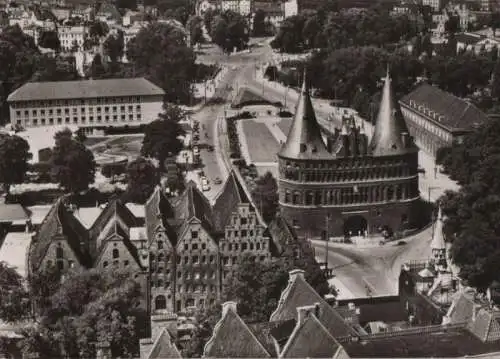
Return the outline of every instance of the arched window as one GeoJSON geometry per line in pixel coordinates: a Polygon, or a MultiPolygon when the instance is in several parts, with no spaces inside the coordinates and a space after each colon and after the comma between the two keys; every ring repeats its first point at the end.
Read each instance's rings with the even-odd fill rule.
{"type": "Polygon", "coordinates": [[[119,250],[115,248],[112,251],[113,260],[114,259],[119,258],[119,250]]]}
{"type": "Polygon", "coordinates": [[[315,204],[318,205],[323,204],[322,201],[322,192],[318,190],[319,191],[315,191],[315,204]]]}
{"type": "Polygon", "coordinates": [[[59,246],[59,247],[56,248],[56,258],[58,258],[59,259],[64,257],[64,253],[63,248],[59,246]]]}
{"type": "Polygon", "coordinates": [[[306,203],[304,204],[308,205],[312,205],[313,203],[314,197],[313,199],[314,195],[312,191],[308,191],[306,194],[306,203]]]}
{"type": "Polygon", "coordinates": [[[166,307],[167,305],[165,296],[161,295],[160,295],[155,298],[155,309],[158,310],[166,309],[166,307]]]}
{"type": "Polygon", "coordinates": [[[286,190],[285,193],[284,201],[285,203],[289,203],[290,201],[290,191],[286,190]]]}
{"type": "Polygon", "coordinates": [[[300,192],[296,191],[295,193],[294,191],[292,202],[294,204],[300,204],[300,192]]]}

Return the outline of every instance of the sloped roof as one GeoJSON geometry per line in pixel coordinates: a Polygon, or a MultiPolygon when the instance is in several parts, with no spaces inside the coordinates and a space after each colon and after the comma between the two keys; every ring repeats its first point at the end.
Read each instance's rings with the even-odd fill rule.
{"type": "Polygon", "coordinates": [[[156,339],[150,352],[144,359],[157,359],[178,358],[182,358],[180,353],[178,349],[172,339],[166,328],[164,328],[160,333],[157,339],[156,339]]]}
{"type": "Polygon", "coordinates": [[[419,106],[436,112],[436,119],[431,120],[451,131],[456,130],[469,130],[486,122],[488,119],[487,115],[470,102],[466,101],[427,83],[423,83],[413,91],[402,98],[400,103],[421,113],[419,106]]]}
{"type": "Polygon", "coordinates": [[[135,227],[139,225],[137,218],[132,213],[118,198],[115,198],[110,200],[104,209],[100,214],[92,226],[89,231],[89,239],[92,244],[98,246],[96,242],[98,237],[105,229],[111,221],[115,221],[115,226],[120,226],[120,219],[127,227],[123,233],[127,239],[129,236],[129,230],[131,227],[135,227]]]}
{"type": "Polygon", "coordinates": [[[403,133],[409,133],[405,120],[402,114],[398,103],[395,101],[391,83],[392,81],[388,70],[385,80],[378,114],[372,138],[369,146],[374,156],[395,155],[417,150],[415,145],[409,147],[403,143],[402,136],[403,133]]]}
{"type": "Polygon", "coordinates": [[[61,197],[54,204],[44,219],[30,246],[29,255],[30,268],[36,271],[41,263],[50,245],[55,238],[59,239],[64,238],[72,249],[82,265],[90,265],[89,254],[82,249],[81,243],[87,244],[88,235],[86,230],[83,226],[66,208],[61,197]]]}
{"type": "Polygon", "coordinates": [[[470,293],[464,292],[460,292],[456,299],[453,302],[448,311],[447,316],[450,320],[450,324],[461,323],[466,323],[470,322],[473,316],[474,307],[475,305],[472,297],[470,293]]]}
{"type": "Polygon", "coordinates": [[[345,337],[355,333],[354,329],[344,321],[341,315],[324,300],[305,279],[303,275],[303,271],[295,270],[290,273],[291,277],[289,281],[288,285],[282,293],[278,306],[271,316],[270,321],[283,321],[297,318],[297,307],[313,305],[318,302],[320,307],[318,318],[321,322],[334,337],[345,337]],[[300,272],[297,274],[292,274],[295,272],[300,272]]]}
{"type": "Polygon", "coordinates": [[[500,312],[492,310],[488,308],[481,308],[478,312],[475,319],[468,327],[469,330],[483,342],[488,342],[500,340],[500,312]]]}
{"type": "Polygon", "coordinates": [[[455,35],[455,40],[456,38],[457,43],[463,43],[467,45],[473,45],[485,38],[484,36],[471,34],[467,33],[460,33],[455,35]]]}
{"type": "Polygon", "coordinates": [[[315,113],[310,96],[308,82],[304,71],[303,86],[295,109],[295,113],[291,128],[287,135],[287,139],[278,154],[278,156],[291,159],[331,159],[334,157],[328,151],[321,135],[321,129],[317,121],[315,113]]]}
{"type": "Polygon", "coordinates": [[[234,168],[230,173],[220,193],[217,197],[213,208],[214,222],[215,227],[218,232],[224,232],[226,226],[231,218],[231,214],[236,210],[238,205],[242,203],[250,203],[249,199],[235,173],[234,168]]]}
{"type": "Polygon", "coordinates": [[[146,96],[150,95],[163,96],[165,91],[144,78],[121,78],[119,79],[87,80],[71,81],[37,82],[30,82],[25,84],[11,93],[8,97],[9,102],[16,101],[45,100],[84,98],[117,97],[146,96]]]}
{"type": "Polygon", "coordinates": [[[280,356],[282,358],[332,358],[337,352],[340,346],[340,345],[337,341],[314,314],[310,314],[304,321],[302,324],[298,324],[291,335],[280,356]]]}
{"type": "Polygon", "coordinates": [[[257,339],[263,346],[270,355],[274,358],[278,356],[278,354],[276,351],[276,347],[273,339],[271,333],[277,324],[269,322],[260,323],[248,324],[249,329],[250,329],[257,339]]]}
{"type": "Polygon", "coordinates": [[[22,221],[30,219],[27,212],[22,205],[18,204],[0,204],[0,222],[7,222],[22,221]]]}
{"type": "Polygon", "coordinates": [[[271,356],[266,350],[243,320],[239,316],[233,308],[227,308],[222,317],[215,327],[212,336],[205,346],[204,351],[204,357],[213,358],[266,358],[271,356]]]}
{"type": "Polygon", "coordinates": [[[152,194],[144,206],[147,238],[150,243],[155,236],[155,231],[160,227],[164,228],[168,232],[170,241],[174,243],[171,244],[175,246],[175,239],[171,232],[168,220],[170,218],[174,218],[175,214],[174,209],[164,194],[160,186],[157,186],[152,194]]]}
{"type": "Polygon", "coordinates": [[[175,217],[180,223],[184,223],[190,219],[195,218],[201,221],[202,225],[206,230],[211,231],[214,227],[212,209],[208,200],[198,189],[196,184],[191,180],[187,185],[185,190],[176,203],[174,208],[175,210],[175,217]]]}

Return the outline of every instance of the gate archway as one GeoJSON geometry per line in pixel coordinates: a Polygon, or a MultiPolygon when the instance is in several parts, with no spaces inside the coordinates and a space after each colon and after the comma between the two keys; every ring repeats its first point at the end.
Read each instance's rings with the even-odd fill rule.
{"type": "Polygon", "coordinates": [[[349,235],[356,236],[360,235],[360,232],[363,236],[368,227],[368,223],[367,221],[363,216],[359,215],[355,215],[349,217],[344,220],[344,224],[343,228],[344,232],[344,235],[348,236],[349,235]]]}

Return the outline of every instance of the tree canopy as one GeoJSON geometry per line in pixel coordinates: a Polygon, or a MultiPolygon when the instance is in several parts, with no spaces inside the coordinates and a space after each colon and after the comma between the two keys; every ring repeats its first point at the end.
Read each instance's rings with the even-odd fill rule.
{"type": "Polygon", "coordinates": [[[166,104],[164,107],[164,112],[159,115],[160,118],[146,125],[144,132],[144,137],[141,150],[141,155],[148,157],[152,157],[156,159],[160,162],[160,168],[164,169],[164,162],[167,157],[176,155],[181,151],[183,144],[179,137],[185,133],[179,124],[179,123],[185,116],[184,112],[177,106],[166,104]]]}
{"type": "Polygon", "coordinates": [[[159,171],[152,163],[143,157],[140,157],[129,163],[126,170],[128,179],[127,191],[124,194],[124,198],[125,202],[144,203],[147,201],[160,181],[159,171]]]}
{"type": "Polygon", "coordinates": [[[110,58],[111,62],[115,62],[120,61],[124,54],[124,36],[122,31],[119,31],[117,34],[111,35],[107,37],[103,44],[105,54],[110,58]]]}
{"type": "Polygon", "coordinates": [[[45,30],[40,33],[38,42],[41,47],[46,48],[52,49],[56,51],[60,51],[61,45],[57,31],[53,30],[45,30]]]}
{"type": "Polygon", "coordinates": [[[261,212],[263,218],[266,223],[270,223],[275,217],[278,210],[278,187],[276,179],[273,177],[272,173],[268,171],[262,176],[258,178],[255,182],[255,186],[252,190],[252,195],[254,202],[261,212]]]}
{"type": "Polygon", "coordinates": [[[55,134],[55,146],[52,153],[51,164],[51,176],[56,181],[67,191],[74,193],[88,189],[88,186],[94,182],[96,165],[92,152],[85,147],[82,143],[73,139],[71,131],[67,129],[55,134]]]}
{"type": "Polygon", "coordinates": [[[166,93],[165,99],[170,102],[175,103],[187,103],[191,97],[191,89],[190,85],[195,72],[195,55],[192,49],[187,46],[185,32],[172,24],[164,23],[153,23],[142,29],[134,38],[130,40],[127,46],[127,59],[132,62],[134,67],[136,76],[145,76],[154,83],[163,88],[166,93]]]}
{"type": "Polygon", "coordinates": [[[30,304],[28,291],[25,288],[23,279],[19,273],[15,269],[10,267],[5,262],[0,262],[0,319],[6,322],[15,322],[22,319],[26,319],[30,314],[30,304]]]}
{"type": "Polygon", "coordinates": [[[45,309],[41,314],[38,326],[30,330],[21,342],[23,353],[30,355],[36,354],[40,359],[59,357],[83,358],[96,357],[96,344],[101,340],[106,340],[110,343],[112,357],[132,357],[138,355],[139,339],[145,335],[144,330],[146,322],[146,312],[140,304],[144,298],[140,285],[129,273],[117,271],[112,272],[104,272],[96,270],[82,270],[68,273],[60,284],[56,281],[51,282],[58,283],[56,287],[47,299],[45,309]]]}
{"type": "Polygon", "coordinates": [[[23,182],[28,168],[28,161],[32,156],[29,150],[29,144],[23,138],[14,135],[0,134],[0,182],[4,187],[4,189],[8,191],[10,185],[23,182]]]}
{"type": "Polygon", "coordinates": [[[193,46],[200,43],[203,43],[204,38],[203,37],[203,20],[200,16],[194,15],[188,19],[186,26],[190,39],[190,45],[193,46]]]}
{"type": "Polygon", "coordinates": [[[211,24],[210,30],[210,35],[214,43],[218,45],[225,53],[231,53],[234,49],[239,50],[246,48],[249,40],[249,29],[247,21],[243,16],[238,13],[228,10],[215,16],[211,24]]]}

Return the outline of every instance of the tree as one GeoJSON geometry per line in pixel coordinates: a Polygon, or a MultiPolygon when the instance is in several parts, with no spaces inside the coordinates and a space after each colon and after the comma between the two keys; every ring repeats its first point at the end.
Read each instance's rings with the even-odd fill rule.
{"type": "Polygon", "coordinates": [[[37,70],[33,74],[29,81],[32,82],[66,81],[72,81],[80,79],[80,77],[76,69],[74,62],[74,58],[68,57],[53,57],[49,55],[40,55],[36,60],[36,64],[37,70]]]}
{"type": "Polygon", "coordinates": [[[259,9],[255,12],[253,20],[253,29],[252,27],[253,36],[258,37],[264,36],[267,34],[266,31],[266,16],[265,12],[261,9],[259,9]]]}
{"type": "Polygon", "coordinates": [[[159,161],[161,170],[164,168],[164,162],[167,157],[176,155],[181,151],[183,144],[179,137],[185,133],[180,126],[179,121],[184,118],[185,115],[179,107],[167,104],[164,109],[164,113],[160,114],[160,118],[146,125],[144,132],[144,137],[141,150],[141,155],[155,158],[159,161]]]}
{"type": "Polygon", "coordinates": [[[138,340],[145,334],[143,330],[145,324],[146,314],[140,303],[143,299],[139,283],[134,280],[129,273],[120,271],[106,272],[100,272],[96,270],[81,270],[83,271],[70,272],[48,299],[46,312],[42,314],[37,325],[21,343],[23,350],[26,354],[37,354],[41,358],[65,357],[78,358],[96,357],[96,344],[99,340],[106,339],[110,343],[112,357],[130,357],[138,354],[138,340]]]}
{"type": "Polygon", "coordinates": [[[203,15],[203,19],[205,26],[205,27],[209,32],[211,28],[212,30],[212,26],[214,18],[218,15],[219,15],[219,11],[211,8],[209,8],[203,15]]]}
{"type": "Polygon", "coordinates": [[[43,30],[40,35],[38,42],[40,46],[44,48],[49,48],[58,51],[60,50],[61,46],[57,31],[53,30],[43,30]]]}
{"type": "Polygon", "coordinates": [[[146,159],[139,157],[128,165],[126,170],[128,179],[128,184],[126,192],[124,194],[124,198],[125,202],[144,203],[146,202],[153,192],[155,188],[159,183],[159,173],[156,167],[151,162],[146,159]]]}
{"type": "Polygon", "coordinates": [[[115,35],[111,35],[107,37],[103,44],[105,54],[110,58],[111,62],[115,63],[123,57],[124,53],[124,36],[122,31],[120,31],[115,35]]]}
{"type": "Polygon", "coordinates": [[[92,152],[86,148],[83,144],[73,139],[70,131],[66,129],[55,134],[55,146],[52,153],[51,164],[52,168],[51,173],[52,178],[56,181],[67,191],[74,193],[87,189],[90,184],[94,182],[96,165],[92,152]]]}
{"type": "Polygon", "coordinates": [[[304,44],[304,40],[302,36],[302,32],[304,20],[303,16],[295,15],[287,18],[283,21],[277,34],[271,45],[273,47],[278,49],[282,52],[293,53],[297,53],[303,50],[304,44]]]}
{"type": "Polygon", "coordinates": [[[497,99],[497,101],[500,97],[500,61],[497,60],[494,67],[491,80],[491,95],[492,97],[497,99]]]}
{"type": "Polygon", "coordinates": [[[228,10],[227,10],[214,18],[210,30],[210,35],[214,43],[218,45],[225,53],[231,53],[234,49],[241,50],[247,46],[249,39],[249,33],[248,24],[245,18],[238,13],[228,10]]]}
{"type": "Polygon", "coordinates": [[[192,49],[187,46],[185,32],[172,24],[164,23],[153,23],[140,30],[140,31],[134,38],[130,40],[127,46],[127,58],[133,65],[137,76],[145,76],[154,83],[163,88],[166,93],[165,97],[166,101],[177,103],[188,103],[191,98],[191,82],[195,73],[195,55],[192,49]]]}
{"type": "Polygon", "coordinates": [[[104,22],[99,21],[96,21],[92,22],[89,28],[89,36],[92,38],[100,38],[105,36],[109,33],[109,29],[108,25],[104,22]]]}
{"type": "Polygon", "coordinates": [[[460,20],[458,16],[456,16],[452,15],[454,16],[450,16],[448,20],[445,23],[445,30],[448,35],[454,34],[458,32],[460,29],[460,20]]]}
{"type": "Polygon", "coordinates": [[[28,168],[28,161],[31,157],[31,153],[29,151],[29,144],[22,138],[14,135],[12,136],[5,134],[0,134],[0,182],[3,186],[5,191],[8,192],[10,185],[23,182],[28,168]]]}
{"type": "Polygon", "coordinates": [[[16,270],[10,267],[5,262],[0,262],[0,319],[7,322],[14,322],[25,318],[29,315],[30,309],[29,295],[23,284],[23,279],[16,270]]]}
{"type": "Polygon", "coordinates": [[[303,24],[302,35],[304,40],[304,44],[305,44],[307,48],[315,48],[317,34],[321,32],[321,24],[318,17],[315,12],[307,17],[303,24]]]}
{"type": "Polygon", "coordinates": [[[87,76],[88,76],[92,79],[100,79],[105,78],[107,77],[107,73],[106,68],[103,63],[101,55],[98,52],[94,57],[90,66],[89,69],[87,76]]]}
{"type": "Polygon", "coordinates": [[[276,179],[273,177],[272,173],[268,171],[262,176],[257,179],[255,188],[252,191],[252,196],[256,204],[259,208],[265,222],[269,223],[275,218],[278,208],[278,187],[276,179]]]}
{"type": "Polygon", "coordinates": [[[203,43],[203,20],[200,16],[194,15],[188,19],[186,27],[188,31],[190,38],[190,45],[193,46],[199,43],[203,43]]]}

